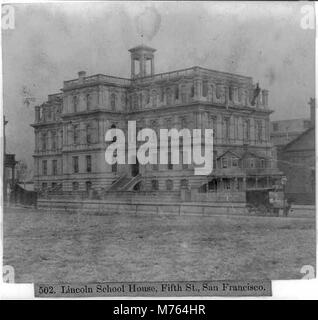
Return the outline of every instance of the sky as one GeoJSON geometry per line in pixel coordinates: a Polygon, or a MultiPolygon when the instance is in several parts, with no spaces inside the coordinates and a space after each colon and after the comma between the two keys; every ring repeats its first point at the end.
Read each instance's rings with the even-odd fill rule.
{"type": "Polygon", "coordinates": [[[270,119],[275,120],[309,117],[309,98],[314,97],[315,89],[315,30],[301,28],[301,7],[304,3],[290,2],[269,3],[207,2],[113,2],[70,3],[14,4],[15,14],[15,29],[2,31],[3,105],[5,117],[9,122],[6,128],[7,152],[16,154],[18,160],[24,159],[31,168],[33,164],[32,155],[34,148],[34,133],[30,124],[34,122],[34,106],[43,103],[49,94],[60,92],[64,80],[76,79],[78,71],[84,70],[88,76],[99,73],[123,77],[130,77],[130,58],[128,49],[143,43],[157,49],[155,56],[155,67],[156,73],[197,66],[250,76],[263,88],[269,90],[269,105],[273,112],[270,119]],[[28,106],[24,101],[29,97],[33,97],[28,106]]]}

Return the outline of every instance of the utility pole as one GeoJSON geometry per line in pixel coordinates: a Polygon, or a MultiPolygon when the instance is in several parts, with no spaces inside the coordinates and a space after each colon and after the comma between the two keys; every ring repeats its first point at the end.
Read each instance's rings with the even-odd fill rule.
{"type": "Polygon", "coordinates": [[[7,189],[6,172],[6,142],[5,129],[6,124],[7,126],[8,120],[7,122],[4,115],[3,117],[3,204],[7,199],[7,189]]]}

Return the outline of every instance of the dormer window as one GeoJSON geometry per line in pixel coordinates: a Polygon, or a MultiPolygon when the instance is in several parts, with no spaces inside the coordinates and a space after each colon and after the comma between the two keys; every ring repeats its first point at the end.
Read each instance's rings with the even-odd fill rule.
{"type": "Polygon", "coordinates": [[[238,158],[233,157],[232,160],[232,167],[238,167],[238,158]]]}

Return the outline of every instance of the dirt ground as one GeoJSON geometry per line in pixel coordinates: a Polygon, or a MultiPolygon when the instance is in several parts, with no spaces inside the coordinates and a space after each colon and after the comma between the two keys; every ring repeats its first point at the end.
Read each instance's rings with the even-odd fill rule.
{"type": "Polygon", "coordinates": [[[300,270],[303,265],[315,265],[315,219],[219,216],[156,216],[150,215],[136,216],[108,214],[84,214],[24,209],[7,209],[4,213],[4,265],[12,265],[15,269],[15,280],[20,283],[37,282],[163,281],[188,280],[249,279],[298,279],[302,277],[300,270]]]}

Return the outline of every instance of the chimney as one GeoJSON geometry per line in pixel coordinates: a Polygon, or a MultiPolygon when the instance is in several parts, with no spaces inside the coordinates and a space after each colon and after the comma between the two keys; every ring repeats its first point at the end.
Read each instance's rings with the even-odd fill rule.
{"type": "Polygon", "coordinates": [[[78,74],[78,78],[79,82],[83,83],[81,82],[83,82],[86,75],[86,72],[84,71],[79,71],[78,74]]]}
{"type": "Polygon", "coordinates": [[[35,106],[35,123],[38,123],[40,120],[40,106],[35,106]]]}

